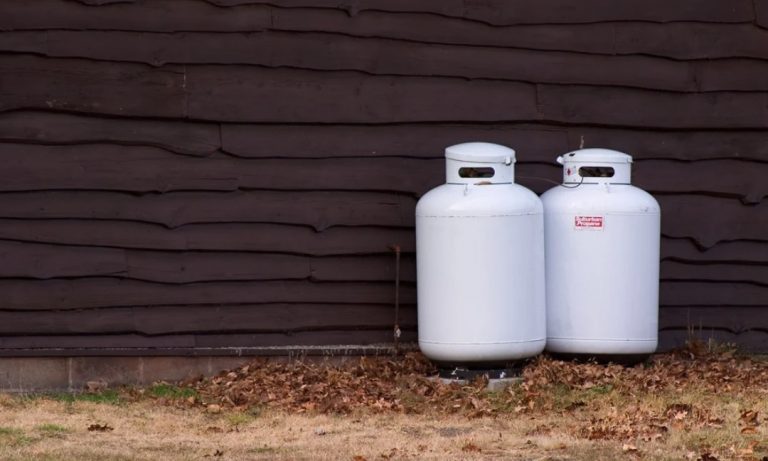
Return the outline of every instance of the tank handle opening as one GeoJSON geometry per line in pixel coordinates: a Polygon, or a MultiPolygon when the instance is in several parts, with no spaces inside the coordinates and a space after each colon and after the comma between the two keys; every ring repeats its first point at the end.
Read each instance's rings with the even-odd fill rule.
{"type": "Polygon", "coordinates": [[[615,173],[614,167],[596,166],[586,166],[584,167],[580,167],[578,171],[579,174],[582,178],[587,177],[613,177],[615,173]]]}
{"type": "Polygon", "coordinates": [[[488,167],[463,167],[459,169],[459,176],[463,178],[492,178],[495,174],[494,168],[488,167]]]}

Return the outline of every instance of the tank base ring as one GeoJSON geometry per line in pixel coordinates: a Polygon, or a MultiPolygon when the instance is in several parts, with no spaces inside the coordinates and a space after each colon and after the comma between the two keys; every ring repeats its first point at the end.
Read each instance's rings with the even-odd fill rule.
{"type": "Polygon", "coordinates": [[[490,380],[520,377],[522,374],[522,364],[499,368],[484,368],[459,366],[453,367],[440,367],[438,370],[438,377],[446,380],[467,381],[471,382],[480,377],[484,377],[490,380]]]}

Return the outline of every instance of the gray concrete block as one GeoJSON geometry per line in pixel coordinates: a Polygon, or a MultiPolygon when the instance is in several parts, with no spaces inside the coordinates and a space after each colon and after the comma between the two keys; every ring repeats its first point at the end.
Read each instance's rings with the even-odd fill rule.
{"type": "Polygon", "coordinates": [[[69,387],[69,358],[2,358],[0,362],[0,390],[7,392],[35,392],[64,390],[69,387]]]}
{"type": "Polygon", "coordinates": [[[158,381],[174,382],[192,378],[202,375],[206,376],[211,374],[211,362],[210,357],[142,357],[140,367],[141,375],[138,384],[145,385],[149,385],[158,381]]]}
{"type": "Polygon", "coordinates": [[[109,387],[141,383],[142,379],[140,365],[141,357],[75,357],[70,359],[70,372],[69,389],[73,391],[80,391],[86,389],[88,382],[103,381],[109,387]]]}

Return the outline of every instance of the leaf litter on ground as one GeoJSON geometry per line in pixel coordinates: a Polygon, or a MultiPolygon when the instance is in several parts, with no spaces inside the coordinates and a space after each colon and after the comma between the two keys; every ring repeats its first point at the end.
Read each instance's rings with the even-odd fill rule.
{"type": "MultiPolygon", "coordinates": [[[[496,392],[486,390],[487,381],[480,379],[468,384],[446,383],[434,378],[437,371],[432,363],[416,352],[394,357],[365,357],[339,364],[305,361],[281,362],[258,359],[246,365],[206,378],[183,384],[194,390],[197,399],[179,401],[183,404],[210,408],[211,404],[230,410],[269,408],[292,413],[351,415],[360,412],[440,415],[457,414],[473,418],[512,414],[528,416],[557,415],[571,434],[582,439],[626,441],[627,453],[635,453],[636,443],[654,441],[668,436],[671,431],[716,430],[727,424],[726,417],[738,422],[743,438],[759,432],[759,413],[746,407],[732,416],[717,413],[707,404],[693,397],[753,394],[763,399],[768,396],[768,362],[729,351],[706,353],[690,349],[654,355],[646,362],[633,366],[557,360],[543,355],[525,364],[520,383],[496,392]]],[[[757,445],[746,439],[743,450],[755,450],[757,445]]],[[[697,453],[700,458],[715,457],[713,453],[697,453]]],[[[551,428],[542,425],[539,432],[549,432],[551,428]]]]}

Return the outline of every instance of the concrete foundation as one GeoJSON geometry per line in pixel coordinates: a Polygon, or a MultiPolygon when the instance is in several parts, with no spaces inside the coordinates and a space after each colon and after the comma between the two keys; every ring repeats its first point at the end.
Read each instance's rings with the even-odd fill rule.
{"type": "Polygon", "coordinates": [[[0,392],[14,393],[79,392],[90,389],[128,385],[146,386],[159,381],[175,382],[201,376],[211,376],[221,371],[238,367],[257,359],[284,362],[295,360],[326,361],[334,363],[342,363],[349,360],[356,360],[365,355],[390,355],[395,352],[390,348],[375,347],[337,348],[312,348],[270,349],[269,355],[215,356],[138,356],[40,357],[16,357],[0,358],[0,392]]]}
{"type": "Polygon", "coordinates": [[[254,359],[250,357],[71,357],[57,357],[53,358],[0,358],[0,391],[14,393],[53,392],[79,392],[88,389],[88,383],[101,382],[103,387],[126,385],[149,385],[158,381],[178,381],[202,375],[209,376],[226,369],[233,368],[254,359]]]}

